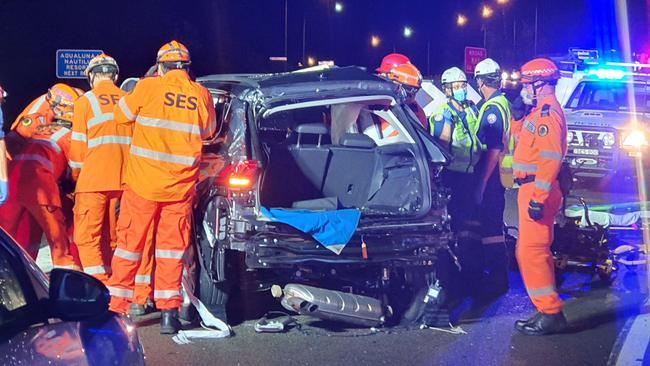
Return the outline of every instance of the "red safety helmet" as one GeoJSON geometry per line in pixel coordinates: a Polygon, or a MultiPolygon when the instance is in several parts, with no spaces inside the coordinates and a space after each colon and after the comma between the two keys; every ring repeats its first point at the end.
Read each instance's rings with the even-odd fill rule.
{"type": "Polygon", "coordinates": [[[553,81],[559,79],[560,76],[558,67],[554,62],[549,59],[543,58],[536,58],[524,64],[521,68],[521,83],[533,83],[539,81],[553,81]]]}
{"type": "Polygon", "coordinates": [[[413,64],[407,63],[409,64],[403,64],[393,67],[388,73],[388,78],[404,85],[419,88],[421,87],[422,77],[420,72],[413,64]]]}
{"type": "Polygon", "coordinates": [[[380,67],[376,69],[376,72],[381,73],[387,73],[391,71],[395,67],[404,64],[410,64],[410,59],[406,56],[402,54],[396,53],[392,53],[385,56],[382,60],[380,67]]]}

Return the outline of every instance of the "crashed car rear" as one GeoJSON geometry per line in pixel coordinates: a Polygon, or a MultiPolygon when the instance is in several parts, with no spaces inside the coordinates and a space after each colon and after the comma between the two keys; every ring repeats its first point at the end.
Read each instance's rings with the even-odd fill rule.
{"type": "Polygon", "coordinates": [[[398,86],[354,66],[276,75],[214,75],[198,79],[214,96],[221,130],[216,139],[206,144],[195,212],[195,230],[200,263],[200,299],[214,312],[222,316],[231,286],[246,287],[241,273],[228,273],[229,262],[241,257],[247,273],[255,273],[254,289],[267,289],[273,284],[316,285],[316,289],[291,292],[308,294],[303,302],[282,302],[297,304],[291,309],[320,317],[351,321],[366,325],[384,323],[393,312],[402,314],[421,291],[436,282],[436,262],[440,254],[449,255],[451,238],[446,208],[448,193],[438,182],[438,174],[449,158],[421,126],[416,117],[403,103],[404,91],[398,86]],[[375,305],[368,314],[359,315],[342,306],[339,315],[319,312],[318,305],[325,297],[342,299],[340,291],[344,291],[356,295],[358,303],[375,305]],[[383,309],[376,312],[378,301],[383,309]]]}

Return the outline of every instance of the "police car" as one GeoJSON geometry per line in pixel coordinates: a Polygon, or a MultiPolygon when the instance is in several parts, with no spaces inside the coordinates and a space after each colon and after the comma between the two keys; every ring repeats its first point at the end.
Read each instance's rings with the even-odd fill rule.
{"type": "Polygon", "coordinates": [[[647,123],[650,117],[650,65],[634,63],[598,62],[597,52],[580,50],[577,56],[567,61],[558,61],[562,76],[556,88],[556,95],[564,109],[568,127],[568,150],[566,158],[572,169],[575,177],[580,181],[590,181],[609,182],[612,178],[629,180],[635,177],[635,161],[645,162],[644,154],[648,148],[648,134],[647,123]]]}

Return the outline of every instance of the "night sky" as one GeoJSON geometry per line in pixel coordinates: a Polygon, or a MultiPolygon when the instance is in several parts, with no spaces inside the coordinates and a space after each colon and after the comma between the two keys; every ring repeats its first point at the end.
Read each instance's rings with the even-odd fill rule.
{"type": "MultiPolygon", "coordinates": [[[[120,65],[122,78],[142,75],[154,62],[157,48],[174,37],[188,46],[193,57],[193,70],[196,75],[216,73],[281,71],[285,65],[269,62],[269,56],[284,56],[284,0],[132,0],[88,1],[74,0],[44,1],[22,0],[0,0],[0,28],[4,45],[0,48],[0,82],[10,94],[5,110],[6,125],[30,101],[58,80],[55,75],[55,53],[57,49],[101,49],[115,57],[120,65]]],[[[424,74],[439,74],[444,68],[454,65],[462,66],[464,46],[483,46],[482,20],[480,14],[481,0],[342,0],[344,11],[336,14],[333,0],[288,0],[288,33],[289,69],[296,69],[303,56],[303,24],[305,24],[305,55],[321,59],[332,59],[339,65],[355,64],[375,68],[385,54],[395,51],[406,53],[424,74]],[[469,17],[469,23],[460,29],[455,23],[459,11],[469,17]],[[374,33],[383,40],[378,48],[370,47],[370,37],[374,33]],[[405,25],[411,26],[415,32],[409,40],[403,37],[402,30],[405,25]]],[[[536,3],[538,11],[538,54],[561,55],[571,46],[586,47],[618,48],[613,0],[511,0],[507,6],[501,7],[491,0],[496,13],[487,23],[487,52],[504,66],[516,67],[533,56],[534,21],[536,3]]],[[[628,0],[633,49],[650,49],[647,5],[645,0],[628,0]]],[[[87,89],[85,80],[74,80],[69,83],[87,89]]]]}

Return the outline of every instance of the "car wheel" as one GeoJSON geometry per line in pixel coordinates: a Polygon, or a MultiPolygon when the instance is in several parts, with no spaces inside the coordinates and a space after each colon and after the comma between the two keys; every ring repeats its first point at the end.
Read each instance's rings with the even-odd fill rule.
{"type": "Polygon", "coordinates": [[[198,259],[200,263],[199,274],[199,298],[213,315],[227,322],[226,308],[233,279],[227,278],[226,273],[226,247],[229,222],[228,211],[228,202],[224,197],[215,196],[198,212],[196,232],[197,247],[199,251],[198,259]]]}

